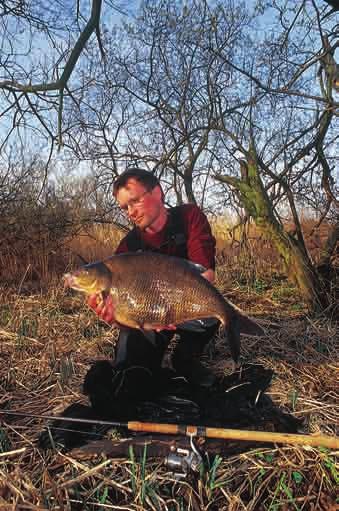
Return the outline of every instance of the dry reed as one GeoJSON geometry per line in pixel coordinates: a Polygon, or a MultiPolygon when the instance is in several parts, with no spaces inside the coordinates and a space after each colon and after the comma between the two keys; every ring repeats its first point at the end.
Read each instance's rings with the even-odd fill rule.
{"type": "MultiPolygon", "coordinates": [[[[26,417],[2,421],[0,431],[0,509],[27,510],[119,510],[201,510],[254,511],[315,510],[332,511],[336,509],[336,486],[338,478],[334,452],[322,449],[283,446],[271,448],[259,447],[248,452],[215,462],[199,476],[182,482],[174,480],[159,460],[123,459],[113,460],[102,457],[80,461],[69,455],[54,450],[44,454],[37,449],[36,438],[45,425],[42,420],[26,417]]],[[[296,290],[283,278],[272,256],[272,266],[260,264],[244,266],[245,254],[239,249],[235,254],[219,252],[218,285],[233,301],[256,317],[276,320],[282,327],[261,339],[246,337],[243,342],[243,358],[245,362],[256,362],[274,370],[275,377],[270,389],[271,398],[285,409],[305,419],[304,432],[336,434],[338,412],[338,389],[336,385],[338,366],[338,331],[336,321],[323,318],[309,318],[296,290]]],[[[96,359],[112,357],[117,333],[99,321],[78,296],[65,293],[60,280],[53,280],[46,293],[23,295],[27,274],[20,286],[3,288],[0,296],[1,388],[0,405],[25,412],[58,414],[71,402],[86,401],[80,390],[83,378],[90,364],[96,359]]],[[[91,235],[72,242],[72,250],[91,259],[111,254],[118,238],[112,239],[103,235],[101,248],[90,243],[91,235]]],[[[227,370],[226,347],[218,340],[213,360],[206,361],[219,375],[227,370]]],[[[26,271],[21,266],[22,278],[26,271]]]]}

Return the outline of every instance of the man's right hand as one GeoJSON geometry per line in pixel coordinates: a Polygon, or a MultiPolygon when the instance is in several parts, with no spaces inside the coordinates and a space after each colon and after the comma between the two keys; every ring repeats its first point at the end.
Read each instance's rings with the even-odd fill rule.
{"type": "Polygon", "coordinates": [[[103,300],[100,294],[89,295],[87,302],[88,306],[98,315],[100,319],[113,326],[116,326],[115,322],[114,313],[114,307],[112,299],[110,295],[103,300]]]}

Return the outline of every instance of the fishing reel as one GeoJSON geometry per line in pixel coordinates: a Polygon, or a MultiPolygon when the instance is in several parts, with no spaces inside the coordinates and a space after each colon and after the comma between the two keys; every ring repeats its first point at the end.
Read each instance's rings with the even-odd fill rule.
{"type": "Polygon", "coordinates": [[[171,451],[166,458],[164,462],[167,468],[171,470],[171,474],[174,479],[179,480],[186,479],[190,471],[191,472],[199,472],[203,464],[203,459],[200,453],[196,447],[193,441],[193,437],[194,436],[190,435],[190,445],[191,449],[172,446],[171,451]]]}

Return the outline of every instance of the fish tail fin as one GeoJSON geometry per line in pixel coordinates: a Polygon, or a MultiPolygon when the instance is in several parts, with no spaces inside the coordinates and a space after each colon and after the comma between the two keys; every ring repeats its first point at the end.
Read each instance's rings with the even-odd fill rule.
{"type": "Polygon", "coordinates": [[[234,315],[229,324],[227,331],[227,338],[232,358],[237,364],[240,356],[241,345],[240,334],[240,327],[239,323],[240,323],[238,315],[234,315]]]}
{"type": "Polygon", "coordinates": [[[222,324],[229,329],[232,322],[234,325],[234,329],[239,328],[240,333],[249,335],[258,336],[262,336],[266,335],[264,328],[254,319],[248,316],[238,307],[233,303],[231,301],[227,300],[224,305],[223,317],[221,320],[222,324]]]}
{"type": "Polygon", "coordinates": [[[242,313],[238,313],[237,316],[238,316],[240,333],[256,336],[264,336],[266,333],[263,327],[257,322],[253,318],[249,317],[242,313]]]}
{"type": "Polygon", "coordinates": [[[265,335],[265,330],[253,319],[247,316],[243,313],[235,306],[231,310],[229,304],[221,321],[229,346],[232,358],[236,364],[239,361],[241,346],[240,334],[244,334],[257,336],[261,336],[265,335]]]}
{"type": "Polygon", "coordinates": [[[217,317],[221,323],[221,335],[225,337],[225,341],[228,343],[231,354],[233,360],[237,365],[240,355],[241,344],[240,337],[240,328],[239,323],[240,323],[238,314],[230,314],[230,310],[227,310],[227,314],[217,317]]]}

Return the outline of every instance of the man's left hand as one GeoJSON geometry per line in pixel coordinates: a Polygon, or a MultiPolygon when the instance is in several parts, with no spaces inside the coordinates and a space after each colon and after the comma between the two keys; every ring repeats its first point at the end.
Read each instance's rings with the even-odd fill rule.
{"type": "Polygon", "coordinates": [[[200,274],[211,283],[213,283],[215,279],[215,271],[212,269],[208,269],[204,273],[200,274]]]}

